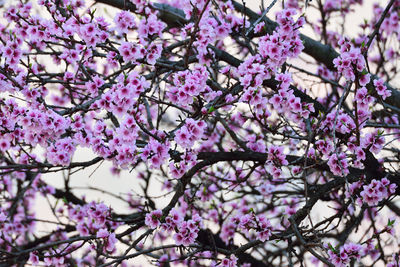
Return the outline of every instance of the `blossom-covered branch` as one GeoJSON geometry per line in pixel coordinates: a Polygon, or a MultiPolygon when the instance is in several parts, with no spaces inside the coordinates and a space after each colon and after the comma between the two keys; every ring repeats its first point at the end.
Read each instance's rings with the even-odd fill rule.
{"type": "Polygon", "coordinates": [[[215,0],[181,0],[177,1],[121,0],[112,1],[56,0],[21,1],[3,4],[0,31],[0,266],[45,265],[50,266],[137,266],[141,264],[160,266],[331,266],[379,265],[399,266],[398,235],[395,230],[400,212],[398,201],[400,192],[399,120],[400,92],[393,86],[398,78],[400,1],[373,4],[374,16],[362,23],[357,31],[346,23],[347,19],[357,17],[363,6],[360,0],[306,1],[274,1],[256,11],[244,2],[215,0]],[[98,181],[105,177],[110,186],[98,187],[98,181]],[[305,29],[314,30],[314,35],[303,35],[305,29]],[[123,185],[123,179],[117,176],[129,177],[129,183],[123,185]]]}

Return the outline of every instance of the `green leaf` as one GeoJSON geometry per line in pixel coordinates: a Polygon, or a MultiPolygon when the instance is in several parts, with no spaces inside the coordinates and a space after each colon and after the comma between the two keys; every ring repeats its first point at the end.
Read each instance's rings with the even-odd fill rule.
{"type": "Polygon", "coordinates": [[[334,252],[336,252],[336,249],[331,245],[333,244],[329,243],[328,244],[329,249],[330,249],[334,252]]]}
{"type": "Polygon", "coordinates": [[[212,106],[208,109],[208,113],[213,113],[211,112],[215,111],[215,107],[213,106],[212,106]]]}

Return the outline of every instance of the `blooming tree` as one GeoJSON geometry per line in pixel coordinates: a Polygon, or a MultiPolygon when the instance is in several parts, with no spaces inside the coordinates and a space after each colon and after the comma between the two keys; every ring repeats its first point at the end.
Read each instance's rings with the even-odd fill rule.
{"type": "MultiPolygon", "coordinates": [[[[400,192],[400,156],[399,137],[400,92],[394,86],[399,86],[400,0],[379,1],[372,6],[373,17],[357,25],[345,22],[366,12],[362,0],[260,1],[259,11],[253,11],[246,3],[232,0],[164,0],[157,2],[145,0],[20,0],[3,3],[0,33],[0,266],[211,266],[399,266],[399,236],[395,230],[400,214],[400,208],[396,201],[400,192]],[[133,179],[131,193],[108,192],[125,203],[117,208],[106,201],[90,200],[87,192],[70,187],[71,175],[104,161],[111,162],[110,181],[118,183],[117,175],[126,171],[133,179]],[[37,213],[39,199],[47,199],[52,212],[47,218],[37,213]],[[82,147],[90,150],[93,157],[84,162],[75,159],[82,147]],[[63,174],[64,183],[50,186],[48,176],[63,174]],[[49,232],[39,230],[42,224],[48,225],[49,232]]],[[[87,183],[95,183],[97,171],[87,183]]]]}

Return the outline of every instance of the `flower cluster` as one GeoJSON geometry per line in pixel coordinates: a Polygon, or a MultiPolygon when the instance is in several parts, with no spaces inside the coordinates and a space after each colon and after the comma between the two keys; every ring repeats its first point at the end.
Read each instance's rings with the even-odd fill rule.
{"type": "Polygon", "coordinates": [[[116,115],[121,116],[133,108],[137,98],[150,86],[149,82],[142,76],[140,76],[136,71],[131,71],[128,75],[120,74],[117,79],[118,83],[117,83],[108,91],[102,94],[101,99],[95,102],[92,106],[94,108],[103,108],[112,113],[116,115]]]}
{"type": "MultiPolygon", "coordinates": [[[[195,242],[196,239],[201,226],[202,220],[200,216],[196,214],[190,220],[186,221],[182,221],[176,226],[178,230],[177,231],[173,237],[175,241],[176,245],[182,245],[187,246],[195,242]]],[[[166,227],[170,227],[173,225],[170,225],[166,227]]]]}
{"type": "Polygon", "coordinates": [[[268,172],[276,179],[280,177],[282,173],[281,167],[287,165],[288,161],[286,160],[286,156],[283,152],[283,147],[272,145],[268,148],[268,157],[266,163],[268,172]]]}
{"type": "Polygon", "coordinates": [[[272,145],[268,148],[268,161],[270,161],[279,166],[286,165],[288,164],[288,161],[286,160],[286,156],[283,152],[284,148],[280,146],[272,145]]]}
{"type": "Polygon", "coordinates": [[[369,149],[371,152],[376,154],[380,152],[383,147],[383,146],[385,143],[385,139],[383,135],[383,131],[381,130],[376,130],[376,131],[368,133],[366,133],[364,137],[361,140],[361,144],[362,148],[368,148],[369,146],[369,149]]]}
{"type": "Polygon", "coordinates": [[[373,81],[374,87],[375,85],[375,89],[377,93],[377,94],[381,96],[384,101],[386,98],[391,96],[391,91],[387,89],[387,87],[385,85],[383,80],[381,79],[376,79],[373,81]]]}
{"type": "Polygon", "coordinates": [[[267,147],[264,141],[261,136],[253,134],[249,135],[247,135],[246,138],[247,139],[246,146],[253,151],[263,153],[267,152],[266,151],[267,147]]]}
{"type": "Polygon", "coordinates": [[[90,94],[91,95],[95,97],[98,95],[99,91],[99,90],[104,84],[104,80],[97,76],[95,76],[94,78],[93,76],[93,81],[89,81],[85,83],[85,85],[87,89],[90,94]]]}
{"type": "Polygon", "coordinates": [[[176,143],[183,147],[188,149],[192,148],[196,140],[198,140],[202,138],[204,131],[205,130],[207,126],[205,122],[203,121],[196,121],[193,119],[189,118],[185,121],[185,125],[183,126],[178,130],[176,132],[174,140],[176,141],[176,143]]]}
{"type": "Polygon", "coordinates": [[[56,165],[68,166],[75,151],[76,147],[73,140],[69,137],[66,138],[57,140],[56,142],[48,147],[46,157],[48,159],[49,163],[56,165]]]}
{"type": "Polygon", "coordinates": [[[330,168],[331,172],[335,175],[340,176],[344,176],[348,174],[349,174],[349,166],[347,158],[345,153],[341,152],[339,153],[332,153],[329,158],[328,163],[327,163],[330,168]]]}
{"type": "Polygon", "coordinates": [[[276,75],[276,80],[279,84],[278,88],[278,93],[274,94],[268,101],[278,113],[282,113],[287,115],[289,119],[293,120],[301,125],[304,125],[304,119],[309,118],[311,112],[315,111],[314,107],[312,103],[308,103],[302,102],[300,98],[295,96],[293,90],[289,88],[292,81],[291,75],[288,73],[281,73],[276,75]]]}
{"type": "Polygon", "coordinates": [[[70,125],[70,120],[59,115],[53,111],[42,111],[39,109],[34,109],[30,110],[25,110],[24,114],[20,115],[17,121],[21,127],[25,137],[25,141],[33,145],[39,144],[43,146],[47,146],[47,142],[55,140],[61,136],[70,125]]]}
{"type": "Polygon", "coordinates": [[[109,252],[113,251],[117,242],[117,239],[115,233],[112,233],[107,230],[103,228],[101,230],[100,228],[96,235],[97,238],[101,238],[104,239],[105,243],[105,245],[104,249],[109,252]]]}
{"type": "Polygon", "coordinates": [[[193,44],[197,49],[199,53],[198,53],[197,57],[200,64],[205,64],[209,65],[213,56],[213,52],[207,49],[208,45],[213,43],[224,38],[231,32],[231,28],[229,24],[224,20],[220,23],[215,19],[211,17],[203,16],[203,19],[200,21],[199,26],[200,29],[197,35],[196,41],[193,44]]]}
{"type": "Polygon", "coordinates": [[[187,150],[186,150],[182,157],[182,160],[178,163],[171,162],[169,165],[170,172],[173,178],[181,178],[187,170],[188,170],[195,165],[197,161],[197,157],[195,153],[191,151],[187,150]]]}
{"type": "Polygon", "coordinates": [[[228,244],[229,240],[233,237],[236,231],[239,230],[248,238],[253,238],[259,240],[263,242],[269,239],[272,234],[273,228],[270,221],[263,215],[256,215],[253,213],[247,213],[245,214],[237,214],[233,216],[228,220],[224,222],[220,236],[223,241],[228,244]]]}
{"type": "MultiPolygon", "coordinates": [[[[392,34],[396,33],[395,34],[399,32],[399,15],[396,8],[394,8],[389,10],[388,14],[386,15],[380,28],[380,34],[384,37],[382,38],[387,38],[392,34]]],[[[384,8],[377,3],[374,3],[373,7],[373,11],[375,15],[372,21],[371,22],[371,29],[375,29],[372,27],[378,22],[378,20],[382,15],[384,11],[384,8]]],[[[396,6],[396,3],[394,3],[394,6],[396,6]]]]}
{"type": "MultiPolygon", "coordinates": [[[[22,133],[21,129],[16,127],[17,123],[17,119],[21,117],[21,115],[25,113],[25,108],[19,106],[14,99],[11,98],[6,100],[0,98],[0,132],[3,133],[9,132],[10,134],[2,136],[4,138],[6,136],[11,139],[14,138],[19,139],[22,133]]],[[[1,87],[1,81],[0,84],[1,87]]]]}
{"type": "Polygon", "coordinates": [[[116,31],[120,34],[126,34],[136,26],[135,19],[134,15],[131,12],[123,10],[123,11],[117,13],[115,17],[114,16],[114,20],[116,31]]]}
{"type": "Polygon", "coordinates": [[[180,212],[177,209],[173,208],[165,219],[165,223],[162,224],[161,227],[164,231],[173,231],[182,223],[184,219],[180,212]]]}
{"type": "Polygon", "coordinates": [[[341,110],[339,111],[333,110],[327,115],[325,119],[321,124],[320,128],[326,132],[330,132],[334,130],[340,133],[345,134],[350,133],[355,127],[356,126],[353,119],[347,114],[341,110]]]}
{"type": "Polygon", "coordinates": [[[317,151],[318,151],[322,154],[323,158],[324,159],[328,159],[330,154],[334,151],[334,147],[333,142],[331,138],[324,138],[326,139],[316,141],[315,143],[315,147],[317,151]]]}
{"type": "Polygon", "coordinates": [[[66,23],[69,27],[70,25],[71,32],[67,34],[72,36],[74,32],[78,33],[81,38],[85,43],[87,47],[91,48],[95,48],[98,43],[102,43],[106,41],[109,37],[108,28],[108,24],[103,18],[99,18],[95,20],[91,20],[89,16],[82,17],[80,22],[82,25],[77,26],[77,22],[70,18],[66,23]]]}
{"type": "Polygon", "coordinates": [[[330,249],[328,252],[330,258],[330,262],[334,264],[335,266],[340,267],[345,267],[349,264],[351,259],[353,259],[360,260],[363,255],[362,252],[362,246],[358,244],[350,243],[345,245],[339,248],[341,249],[339,250],[332,247],[330,249]]]}
{"type": "Polygon", "coordinates": [[[262,90],[259,88],[262,84],[264,80],[271,78],[271,74],[266,66],[263,64],[261,56],[257,55],[256,56],[252,56],[245,60],[238,68],[237,73],[239,80],[241,84],[245,89],[243,94],[240,99],[243,102],[248,103],[252,105],[256,105],[262,103],[262,90]]]}
{"type": "Polygon", "coordinates": [[[145,224],[151,228],[152,229],[154,229],[161,225],[162,213],[162,211],[160,210],[155,210],[147,214],[146,215],[145,220],[145,224]]]}
{"type": "MultiPolygon", "coordinates": [[[[169,155],[169,153],[168,155],[170,145],[168,141],[166,139],[166,136],[164,132],[159,131],[156,135],[157,136],[162,140],[166,140],[167,141],[161,142],[151,137],[148,143],[141,151],[141,156],[142,160],[147,161],[151,162],[150,163],[151,168],[159,168],[167,159],[169,155]]],[[[157,133],[153,130],[153,134],[157,133]]]]}
{"type": "Polygon", "coordinates": [[[0,53],[5,60],[5,63],[9,65],[11,67],[15,69],[16,69],[18,63],[22,56],[22,52],[23,52],[20,47],[21,43],[18,39],[15,41],[9,41],[5,44],[1,44],[0,47],[0,53]]]}
{"type": "MultiPolygon", "coordinates": [[[[146,52],[144,47],[142,47],[138,44],[134,44],[133,42],[129,42],[123,41],[125,42],[121,42],[121,44],[118,50],[124,61],[125,62],[136,62],[138,59],[143,58],[146,52]]],[[[111,51],[109,55],[110,60],[114,60],[115,56],[111,51]]]]}
{"type": "Polygon", "coordinates": [[[363,186],[363,190],[360,194],[360,198],[357,199],[360,206],[364,203],[368,204],[370,206],[375,206],[381,201],[387,198],[393,194],[395,193],[397,186],[396,184],[390,182],[387,178],[384,178],[379,181],[374,179],[373,179],[370,184],[366,185],[363,186]]]}
{"type": "Polygon", "coordinates": [[[158,37],[162,37],[162,32],[166,25],[165,23],[159,20],[155,14],[148,14],[148,16],[147,16],[140,21],[138,28],[139,37],[140,37],[142,42],[145,43],[147,42],[143,39],[151,38],[153,36],[157,35],[158,37]]]}
{"type": "Polygon", "coordinates": [[[359,88],[358,88],[355,94],[354,99],[357,105],[358,109],[358,117],[359,125],[362,127],[369,118],[371,113],[369,109],[370,105],[375,101],[375,98],[369,94],[367,88],[363,87],[359,88]]]}
{"type": "Polygon", "coordinates": [[[205,67],[197,67],[191,71],[189,70],[177,72],[173,77],[173,84],[167,93],[168,98],[173,102],[185,107],[193,103],[193,99],[203,92],[204,92],[207,87],[206,82],[208,75],[208,73],[205,67]]]}
{"type": "Polygon", "coordinates": [[[276,190],[276,186],[267,181],[263,181],[257,188],[258,191],[260,192],[262,196],[266,197],[271,196],[274,191],[276,190]]]}
{"type": "Polygon", "coordinates": [[[162,51],[162,45],[158,44],[156,44],[152,43],[151,45],[147,47],[146,52],[147,50],[146,59],[148,64],[153,65],[155,64],[157,59],[161,57],[162,51]]]}
{"type": "Polygon", "coordinates": [[[339,73],[340,73],[348,80],[354,81],[356,76],[356,72],[362,72],[365,68],[365,60],[359,48],[355,48],[351,43],[342,38],[339,42],[340,50],[340,57],[335,58],[333,62],[339,73]]]}
{"type": "MultiPolygon", "coordinates": [[[[14,211],[12,206],[13,202],[8,201],[3,202],[0,211],[0,230],[2,233],[2,237],[0,241],[0,245],[4,246],[6,243],[19,245],[24,243],[24,234],[34,232],[36,229],[36,222],[27,220],[35,217],[34,209],[35,201],[35,192],[33,192],[39,188],[36,183],[39,179],[37,178],[31,189],[28,189],[21,204],[17,206],[14,211]],[[25,212],[29,209],[29,213],[25,212]]],[[[1,178],[0,190],[5,194],[10,196],[10,198],[17,197],[17,191],[13,188],[12,177],[9,175],[4,175],[1,178]]]]}
{"type": "MultiPolygon", "coordinates": [[[[120,224],[114,221],[109,220],[111,212],[110,208],[103,203],[90,202],[90,203],[83,205],[75,205],[77,206],[68,205],[68,215],[69,219],[77,223],[76,228],[80,235],[85,236],[91,235],[96,235],[97,238],[104,240],[104,249],[109,252],[113,251],[115,249],[115,245],[117,241],[114,231],[120,224]]],[[[60,208],[60,212],[64,211],[60,208]]]]}
{"type": "MultiPolygon", "coordinates": [[[[196,57],[201,65],[205,64],[209,65],[214,55],[213,51],[209,49],[208,45],[217,43],[218,46],[220,40],[222,40],[231,33],[234,27],[240,18],[233,14],[233,12],[228,14],[219,10],[213,15],[210,14],[211,8],[210,10],[211,5],[205,1],[195,1],[192,0],[188,1],[183,1],[182,7],[187,18],[193,14],[193,8],[197,8],[197,12],[201,12],[203,14],[199,19],[198,23],[189,23],[183,27],[183,30],[181,34],[182,38],[188,38],[189,36],[194,39],[193,46],[196,50],[196,57]]],[[[234,9],[230,2],[221,3],[221,9],[227,10],[228,9],[234,9]]],[[[245,24],[249,24],[247,20],[245,24]]],[[[243,25],[243,21],[240,25],[243,25]]]]}
{"type": "Polygon", "coordinates": [[[200,198],[200,200],[204,202],[210,200],[214,195],[214,193],[218,191],[218,187],[214,183],[209,185],[204,185],[197,191],[196,196],[200,198]]]}
{"type": "MultiPolygon", "coordinates": [[[[241,97],[241,101],[256,106],[258,111],[267,109],[266,105],[267,101],[262,96],[262,91],[260,87],[265,79],[269,79],[278,73],[278,69],[288,58],[295,57],[302,51],[303,45],[300,39],[298,28],[304,24],[304,18],[302,17],[295,22],[292,17],[296,13],[294,9],[287,9],[277,13],[277,21],[279,25],[276,31],[271,35],[267,35],[261,38],[258,46],[259,54],[249,57],[239,66],[236,74],[245,90],[241,97]]],[[[279,99],[275,99],[270,101],[275,107],[275,102],[283,106],[287,104],[294,107],[294,112],[298,112],[302,111],[302,106],[299,98],[294,97],[293,94],[287,93],[290,82],[290,76],[284,75],[277,75],[277,80],[281,82],[283,96],[283,97],[277,95],[279,99]],[[287,96],[288,103],[282,102],[282,98],[287,96]]]]}
{"type": "Polygon", "coordinates": [[[186,221],[180,213],[176,209],[172,209],[167,216],[163,218],[161,210],[155,210],[147,214],[145,218],[145,224],[151,228],[154,229],[160,226],[163,231],[170,232],[175,232],[173,237],[175,241],[176,245],[182,245],[186,246],[192,244],[196,239],[201,226],[202,226],[202,219],[198,214],[193,215],[192,219],[186,221]]]}
{"type": "Polygon", "coordinates": [[[300,54],[304,47],[300,38],[298,29],[304,25],[305,21],[304,17],[300,17],[296,22],[293,18],[296,14],[296,9],[286,9],[276,13],[276,20],[279,26],[275,32],[271,35],[267,35],[261,38],[258,47],[260,55],[266,60],[267,69],[273,73],[276,73],[277,69],[289,58],[297,57],[300,54]]]}
{"type": "Polygon", "coordinates": [[[86,235],[93,234],[97,233],[100,229],[106,229],[110,228],[114,229],[118,224],[112,221],[107,220],[109,219],[111,211],[104,203],[91,202],[91,203],[81,206],[78,205],[74,207],[70,206],[68,208],[68,214],[69,218],[77,222],[77,229],[81,235],[86,235]]]}

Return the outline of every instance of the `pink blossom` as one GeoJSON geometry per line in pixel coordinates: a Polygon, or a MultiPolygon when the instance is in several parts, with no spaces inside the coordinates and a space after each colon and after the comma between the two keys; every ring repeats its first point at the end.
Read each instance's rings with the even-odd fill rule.
{"type": "Polygon", "coordinates": [[[379,181],[374,179],[373,179],[370,184],[366,185],[363,186],[363,190],[360,194],[361,197],[364,203],[366,203],[371,206],[374,206],[384,199],[388,198],[390,196],[395,193],[397,186],[396,184],[391,184],[389,180],[385,178],[379,181]]]}
{"type": "Polygon", "coordinates": [[[111,233],[108,237],[106,243],[106,247],[104,248],[108,251],[113,251],[115,249],[115,245],[117,242],[118,241],[116,237],[115,233],[111,233]]]}
{"type": "Polygon", "coordinates": [[[145,220],[145,224],[151,228],[154,229],[161,225],[160,218],[161,220],[162,215],[162,211],[160,210],[155,210],[147,214],[146,215],[145,220]]]}
{"type": "Polygon", "coordinates": [[[100,229],[99,229],[96,235],[97,238],[105,238],[109,236],[109,231],[108,233],[107,229],[102,228],[100,229]]]}
{"type": "Polygon", "coordinates": [[[381,79],[376,79],[373,81],[377,94],[381,96],[384,101],[386,98],[391,96],[391,91],[387,89],[387,87],[385,85],[383,80],[381,79]]]}
{"type": "Polygon", "coordinates": [[[237,262],[238,258],[234,255],[233,254],[228,258],[224,258],[221,262],[221,266],[226,267],[235,267],[237,266],[237,262]]]}
{"type": "Polygon", "coordinates": [[[37,253],[32,252],[28,255],[30,255],[29,257],[29,261],[34,265],[38,265],[39,263],[39,258],[37,254],[37,253]]]}
{"type": "Polygon", "coordinates": [[[132,13],[128,11],[120,11],[122,12],[118,12],[114,18],[114,22],[115,22],[117,32],[121,33],[119,34],[128,33],[130,29],[131,30],[136,26],[135,21],[135,19],[132,13]]]}

